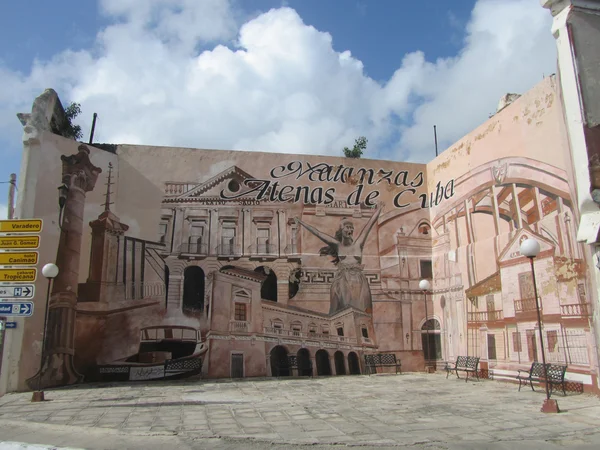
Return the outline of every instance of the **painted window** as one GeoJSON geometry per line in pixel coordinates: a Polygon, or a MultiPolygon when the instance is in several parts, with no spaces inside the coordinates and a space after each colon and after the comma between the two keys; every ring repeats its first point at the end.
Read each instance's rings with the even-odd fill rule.
{"type": "Polygon", "coordinates": [[[203,253],[202,249],[203,249],[204,224],[203,222],[192,222],[190,229],[190,234],[188,239],[189,249],[188,248],[189,253],[194,253],[196,254],[203,253]]]}
{"type": "Polygon", "coordinates": [[[235,227],[233,227],[224,223],[222,231],[222,243],[221,254],[226,255],[230,255],[234,254],[235,244],[236,231],[235,227]]]}
{"type": "Polygon", "coordinates": [[[533,285],[533,281],[531,272],[525,272],[518,275],[520,293],[521,295],[521,299],[535,299],[533,285]]]}
{"type": "Polygon", "coordinates": [[[431,279],[432,277],[432,261],[430,260],[421,260],[420,263],[420,268],[421,278],[424,279],[431,279]]]}
{"type": "Polygon", "coordinates": [[[269,245],[270,233],[270,228],[258,228],[257,233],[257,252],[260,254],[266,254],[270,253],[269,245]]]}
{"type": "Polygon", "coordinates": [[[545,334],[547,335],[548,351],[551,353],[557,352],[558,348],[558,334],[557,330],[550,330],[545,334]]]}
{"type": "Polygon", "coordinates": [[[235,307],[234,318],[237,321],[245,321],[247,320],[246,309],[246,304],[242,303],[235,303],[235,307]]]}
{"type": "Polygon", "coordinates": [[[168,223],[164,221],[162,221],[159,225],[159,242],[163,244],[166,243],[166,240],[168,228],[168,223]]]}
{"type": "Polygon", "coordinates": [[[513,346],[513,350],[516,352],[522,352],[522,347],[520,337],[520,333],[518,332],[513,332],[512,334],[513,346]]]}

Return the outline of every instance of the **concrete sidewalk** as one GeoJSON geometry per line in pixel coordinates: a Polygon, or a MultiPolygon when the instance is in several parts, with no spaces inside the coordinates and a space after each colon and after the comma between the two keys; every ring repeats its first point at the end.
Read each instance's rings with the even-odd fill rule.
{"type": "Polygon", "coordinates": [[[600,448],[600,398],[585,394],[556,395],[562,414],[546,415],[539,411],[545,395],[525,388],[519,393],[517,385],[488,380],[468,382],[440,374],[353,376],[307,379],[190,381],[144,384],[86,385],[46,391],[47,402],[30,403],[31,393],[8,394],[0,399],[0,440],[83,448],[223,448],[300,448],[309,443],[311,449],[328,447],[333,444],[372,446],[406,446],[414,448],[506,449],[511,448],[600,448]]]}

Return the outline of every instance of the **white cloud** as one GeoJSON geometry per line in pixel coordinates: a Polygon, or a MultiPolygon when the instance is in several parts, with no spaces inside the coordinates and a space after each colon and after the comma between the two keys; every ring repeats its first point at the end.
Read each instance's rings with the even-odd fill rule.
{"type": "Polygon", "coordinates": [[[392,78],[382,85],[364,75],[362,63],[347,52],[334,52],[330,35],[306,25],[292,8],[279,8],[263,13],[237,27],[238,14],[226,0],[151,0],[141,3],[131,0],[103,0],[101,10],[115,21],[98,34],[95,48],[86,51],[61,53],[47,63],[36,62],[30,74],[19,74],[0,68],[0,81],[5,88],[0,93],[0,127],[20,137],[14,113],[28,110],[34,97],[47,87],[55,87],[65,101],[80,101],[86,116],[79,121],[89,130],[92,112],[98,112],[96,142],[132,143],[341,155],[341,147],[351,144],[356,136],[367,135],[370,146],[367,155],[425,161],[432,157],[432,124],[437,124],[441,144],[449,144],[485,120],[505,92],[525,92],[555,68],[555,44],[550,32],[551,15],[534,0],[479,0],[473,11],[463,49],[456,57],[430,62],[422,52],[407,54],[392,78]],[[400,139],[389,143],[400,130],[400,139]]]}

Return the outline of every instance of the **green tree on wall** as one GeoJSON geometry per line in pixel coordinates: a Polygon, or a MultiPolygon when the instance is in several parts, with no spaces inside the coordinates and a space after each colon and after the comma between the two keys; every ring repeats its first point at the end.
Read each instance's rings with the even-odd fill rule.
{"type": "Polygon", "coordinates": [[[66,122],[63,128],[60,133],[63,137],[71,138],[77,140],[81,139],[83,137],[83,133],[80,126],[73,123],[73,121],[81,112],[81,108],[79,103],[72,102],[65,110],[66,122]]]}
{"type": "Polygon", "coordinates": [[[368,141],[366,137],[360,135],[355,141],[354,145],[351,149],[345,146],[343,150],[345,157],[352,158],[360,158],[365,150],[366,150],[368,141]]]}

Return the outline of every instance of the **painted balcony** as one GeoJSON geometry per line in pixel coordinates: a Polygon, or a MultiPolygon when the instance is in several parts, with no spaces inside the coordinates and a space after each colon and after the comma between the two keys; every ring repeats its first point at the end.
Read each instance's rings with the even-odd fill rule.
{"type": "Polygon", "coordinates": [[[206,244],[194,243],[185,243],[180,245],[179,253],[182,256],[196,257],[201,256],[208,256],[208,247],[206,244]]]}
{"type": "MultiPolygon", "coordinates": [[[[536,302],[535,298],[528,298],[524,299],[515,300],[514,303],[515,314],[534,312],[536,311],[536,302]]],[[[540,312],[542,312],[542,305],[540,301],[540,312]]]]}
{"type": "Polygon", "coordinates": [[[560,305],[561,311],[561,315],[564,317],[582,317],[590,315],[588,305],[586,304],[568,304],[566,305],[560,305]]]}
{"type": "Polygon", "coordinates": [[[350,337],[326,334],[314,333],[306,333],[301,331],[295,330],[289,330],[280,328],[268,327],[264,327],[264,333],[267,335],[280,336],[284,336],[294,338],[318,340],[322,341],[337,342],[341,342],[351,344],[357,344],[357,339],[350,337]]]}
{"type": "Polygon", "coordinates": [[[248,332],[249,330],[249,322],[245,321],[241,321],[232,320],[229,324],[229,331],[232,332],[248,332]]]}
{"type": "Polygon", "coordinates": [[[483,323],[491,322],[500,321],[504,319],[503,312],[502,310],[496,310],[492,311],[484,311],[468,312],[468,322],[472,322],[483,323]]]}
{"type": "Polygon", "coordinates": [[[248,247],[246,254],[251,257],[270,258],[278,258],[278,250],[276,245],[272,244],[255,244],[248,247]]]}
{"type": "Polygon", "coordinates": [[[242,257],[242,249],[238,242],[233,242],[231,243],[224,243],[218,246],[217,247],[217,257],[228,257],[230,258],[235,257],[242,257]]]}

